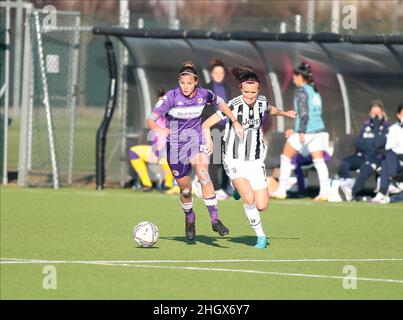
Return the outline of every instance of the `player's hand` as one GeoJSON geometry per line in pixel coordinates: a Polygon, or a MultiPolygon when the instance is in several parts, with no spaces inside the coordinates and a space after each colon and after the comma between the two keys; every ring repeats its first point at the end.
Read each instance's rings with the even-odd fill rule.
{"type": "Polygon", "coordinates": [[[286,117],[293,119],[295,119],[297,115],[297,112],[293,110],[288,111],[286,113],[286,117]]]}
{"type": "Polygon", "coordinates": [[[169,137],[167,136],[170,135],[171,132],[170,129],[166,128],[161,128],[157,130],[157,133],[163,137],[165,138],[169,137]]]}
{"type": "Polygon", "coordinates": [[[300,141],[303,145],[305,142],[305,134],[304,133],[300,133],[299,135],[300,141]]]}
{"type": "Polygon", "coordinates": [[[211,139],[207,139],[206,144],[204,146],[204,151],[210,156],[213,152],[213,141],[211,139]]]}
{"type": "Polygon", "coordinates": [[[244,133],[244,129],[242,125],[237,121],[234,124],[233,122],[235,132],[238,136],[239,138],[243,139],[244,133]]]}

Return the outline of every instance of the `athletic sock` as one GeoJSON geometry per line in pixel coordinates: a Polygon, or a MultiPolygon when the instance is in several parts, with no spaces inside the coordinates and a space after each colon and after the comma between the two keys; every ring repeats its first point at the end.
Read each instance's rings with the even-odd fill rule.
{"type": "Polygon", "coordinates": [[[253,229],[258,237],[265,236],[262,225],[261,221],[260,214],[256,206],[256,204],[248,205],[249,204],[244,204],[244,210],[246,217],[247,217],[250,224],[253,229]]]}
{"type": "Polygon", "coordinates": [[[318,176],[320,184],[320,195],[325,195],[327,196],[329,192],[329,174],[327,166],[323,158],[319,158],[321,159],[314,159],[313,162],[315,168],[318,174],[318,176]]]}
{"type": "Polygon", "coordinates": [[[212,196],[214,197],[206,198],[204,200],[205,204],[209,212],[212,224],[216,222],[217,219],[218,221],[218,206],[216,196],[212,196]]]}
{"type": "Polygon", "coordinates": [[[287,157],[285,155],[281,155],[280,174],[279,181],[279,185],[277,191],[282,194],[286,193],[287,182],[290,177],[292,169],[291,160],[287,157]]]}
{"type": "Polygon", "coordinates": [[[183,203],[181,200],[181,205],[183,210],[185,214],[187,224],[188,223],[194,223],[195,221],[195,214],[193,208],[193,201],[187,203],[183,203]]]}

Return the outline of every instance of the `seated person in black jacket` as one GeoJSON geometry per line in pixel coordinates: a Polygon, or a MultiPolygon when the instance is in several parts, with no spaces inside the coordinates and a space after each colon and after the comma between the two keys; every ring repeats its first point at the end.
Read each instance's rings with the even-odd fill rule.
{"type": "Polygon", "coordinates": [[[388,131],[388,125],[382,101],[378,100],[373,100],[370,105],[369,112],[369,118],[365,121],[355,142],[356,148],[356,154],[345,157],[341,162],[339,166],[339,173],[341,180],[339,191],[341,198],[346,201],[350,201],[356,199],[357,195],[361,192],[364,187],[366,181],[372,173],[380,171],[386,140],[386,135],[388,131]],[[351,170],[356,170],[359,169],[359,173],[355,181],[351,178],[351,170]]]}

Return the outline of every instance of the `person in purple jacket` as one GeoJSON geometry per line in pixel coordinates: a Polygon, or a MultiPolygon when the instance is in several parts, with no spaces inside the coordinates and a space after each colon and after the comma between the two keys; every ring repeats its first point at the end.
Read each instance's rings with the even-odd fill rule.
{"type": "Polygon", "coordinates": [[[176,181],[180,189],[180,202],[185,215],[185,235],[188,240],[194,240],[196,235],[195,224],[195,213],[193,209],[192,188],[190,174],[193,167],[201,184],[204,201],[210,215],[213,230],[221,236],[227,235],[230,231],[219,219],[217,201],[214,189],[209,173],[209,157],[205,147],[205,139],[201,126],[201,117],[203,109],[206,104],[215,105],[228,117],[233,124],[237,135],[243,137],[244,129],[238,122],[223,99],[217,96],[211,91],[198,86],[198,74],[192,62],[185,62],[178,75],[179,87],[168,91],[164,97],[158,102],[146,121],[148,127],[167,138],[167,160],[176,181]],[[163,115],[167,122],[166,128],[162,128],[155,122],[163,115]]]}

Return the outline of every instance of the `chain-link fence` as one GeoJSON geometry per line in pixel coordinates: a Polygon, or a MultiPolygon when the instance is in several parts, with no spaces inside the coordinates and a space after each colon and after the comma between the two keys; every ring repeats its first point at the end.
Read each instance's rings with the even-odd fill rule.
{"type": "MultiPolygon", "coordinates": [[[[10,157],[9,166],[10,171],[18,168],[18,183],[23,186],[68,186],[80,184],[92,184],[95,180],[95,151],[96,133],[103,116],[107,97],[108,77],[108,68],[104,46],[105,38],[93,35],[90,27],[83,27],[81,14],[73,12],[57,12],[57,28],[46,29],[43,22],[48,14],[41,11],[32,11],[27,17],[22,66],[23,74],[21,90],[21,109],[20,116],[15,116],[15,125],[11,128],[10,145],[18,145],[18,156],[10,157]]],[[[121,106],[120,105],[110,126],[106,155],[107,182],[112,183],[119,182],[125,165],[122,153],[122,134],[121,106]]],[[[114,40],[117,60],[119,58],[119,44],[114,40]]]]}

